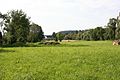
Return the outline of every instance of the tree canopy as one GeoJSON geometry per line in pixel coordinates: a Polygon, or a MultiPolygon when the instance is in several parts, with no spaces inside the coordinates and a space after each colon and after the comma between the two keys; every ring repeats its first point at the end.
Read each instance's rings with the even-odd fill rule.
{"type": "Polygon", "coordinates": [[[0,13],[0,17],[2,20],[0,23],[1,27],[0,36],[0,41],[3,41],[3,44],[7,44],[22,43],[26,43],[28,41],[33,42],[40,41],[42,40],[44,36],[43,34],[42,27],[34,23],[31,24],[30,17],[28,17],[26,13],[25,13],[21,10],[12,10],[10,11],[5,14],[0,13]],[[3,36],[2,34],[3,32],[3,36]]]}
{"type": "Polygon", "coordinates": [[[32,23],[30,26],[30,31],[28,37],[28,41],[31,42],[36,42],[41,41],[44,37],[43,31],[41,27],[42,26],[37,25],[39,24],[32,23]]]}

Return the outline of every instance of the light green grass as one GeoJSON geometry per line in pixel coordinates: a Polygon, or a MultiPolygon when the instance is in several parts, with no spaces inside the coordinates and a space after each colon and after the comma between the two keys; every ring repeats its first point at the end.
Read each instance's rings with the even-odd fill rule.
{"type": "Polygon", "coordinates": [[[63,42],[61,46],[59,46],[53,47],[55,46],[47,47],[26,47],[2,48],[0,51],[0,80],[120,80],[120,46],[114,46],[112,45],[112,41],[78,41],[74,42],[63,42]]]}

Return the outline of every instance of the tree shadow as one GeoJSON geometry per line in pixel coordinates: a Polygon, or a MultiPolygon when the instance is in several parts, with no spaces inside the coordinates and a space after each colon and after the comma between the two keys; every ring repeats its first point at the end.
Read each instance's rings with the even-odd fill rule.
{"type": "Polygon", "coordinates": [[[10,50],[0,49],[0,53],[5,53],[12,52],[16,52],[14,50],[10,50]]]}
{"type": "MultiPolygon", "coordinates": [[[[9,48],[22,47],[87,47],[91,45],[82,45],[70,44],[59,44],[57,45],[30,45],[18,46],[4,46],[1,48],[8,48],[11,47],[9,48]]],[[[0,52],[6,52],[4,51],[9,52],[10,52],[10,51],[11,50],[5,51],[7,50],[1,50],[0,52]]],[[[11,51],[12,52],[13,52],[15,51],[11,51]]]]}
{"type": "Polygon", "coordinates": [[[3,45],[0,47],[5,48],[13,47],[11,48],[18,47],[87,47],[91,45],[78,44],[60,44],[62,43],[57,44],[53,43],[55,44],[51,43],[53,44],[48,43],[50,44],[45,44],[37,43],[39,44],[29,43],[31,44],[27,44],[17,45],[19,44],[15,45],[3,45]]]}

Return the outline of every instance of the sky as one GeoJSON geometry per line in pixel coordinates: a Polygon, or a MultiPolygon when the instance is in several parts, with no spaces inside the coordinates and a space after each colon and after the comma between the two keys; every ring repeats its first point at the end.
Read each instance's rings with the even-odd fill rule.
{"type": "Polygon", "coordinates": [[[45,35],[52,34],[53,32],[57,32],[67,30],[81,30],[94,28],[100,26],[105,26],[109,20],[109,18],[116,18],[118,15],[120,11],[120,0],[0,0],[0,12],[5,13],[6,13],[11,10],[18,10],[22,9],[27,15],[27,16],[31,17],[30,21],[35,23],[41,26],[43,30],[45,35]]]}

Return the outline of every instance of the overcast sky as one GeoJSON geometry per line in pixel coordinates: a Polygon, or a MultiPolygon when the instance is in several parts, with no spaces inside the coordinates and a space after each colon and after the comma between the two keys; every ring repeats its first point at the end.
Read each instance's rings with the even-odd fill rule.
{"type": "Polygon", "coordinates": [[[56,32],[66,30],[80,30],[85,29],[94,28],[98,26],[104,26],[108,22],[109,18],[114,17],[116,17],[120,11],[120,0],[0,0],[0,12],[5,13],[13,9],[21,9],[31,18],[30,20],[42,26],[43,30],[45,34],[52,34],[52,32],[56,32]]]}

